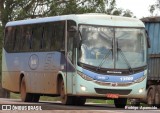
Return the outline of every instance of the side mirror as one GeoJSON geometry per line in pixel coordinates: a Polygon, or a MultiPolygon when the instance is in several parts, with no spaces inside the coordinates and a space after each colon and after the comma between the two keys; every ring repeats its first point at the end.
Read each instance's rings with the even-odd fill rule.
{"type": "Polygon", "coordinates": [[[147,45],[148,48],[151,48],[150,38],[149,37],[147,29],[146,32],[147,45]]]}
{"type": "Polygon", "coordinates": [[[80,48],[81,42],[81,37],[82,37],[80,32],[77,27],[78,26],[71,26],[68,31],[75,36],[73,36],[74,38],[73,40],[74,44],[75,49],[76,48],[80,48]]]}
{"type": "Polygon", "coordinates": [[[79,48],[81,41],[79,37],[79,33],[77,32],[76,31],[74,38],[74,46],[75,48],[79,48]]]}
{"type": "Polygon", "coordinates": [[[71,32],[77,32],[78,30],[79,29],[75,26],[71,26],[68,31],[71,32]]]}

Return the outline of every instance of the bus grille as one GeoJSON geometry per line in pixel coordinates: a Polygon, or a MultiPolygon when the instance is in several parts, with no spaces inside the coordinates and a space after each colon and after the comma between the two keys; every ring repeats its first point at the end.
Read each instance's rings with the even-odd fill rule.
{"type": "Polygon", "coordinates": [[[115,84],[117,85],[114,85],[115,87],[118,86],[120,87],[123,86],[121,87],[125,86],[129,86],[135,83],[131,82],[125,83],[116,83],[106,82],[94,81],[96,84],[107,86],[114,86],[112,85],[115,84]]]}
{"type": "Polygon", "coordinates": [[[121,90],[123,89],[119,90],[121,89],[107,89],[95,88],[96,93],[101,94],[108,94],[109,93],[114,94],[127,95],[131,93],[129,92],[133,91],[131,89],[127,89],[121,90]]]}

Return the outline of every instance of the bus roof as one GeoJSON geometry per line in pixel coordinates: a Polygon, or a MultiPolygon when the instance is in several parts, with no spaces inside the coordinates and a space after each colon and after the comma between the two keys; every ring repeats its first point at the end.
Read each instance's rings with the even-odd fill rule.
{"type": "Polygon", "coordinates": [[[73,20],[78,24],[90,24],[99,25],[112,26],[133,27],[144,27],[144,24],[139,20],[135,18],[124,17],[118,16],[113,16],[105,14],[93,13],[90,13],[86,14],[74,14],[68,15],[56,16],[40,18],[31,19],[23,20],[9,22],[6,24],[6,28],[8,26],[13,26],[22,25],[31,24],[40,23],[49,22],[65,20],[73,20]]]}

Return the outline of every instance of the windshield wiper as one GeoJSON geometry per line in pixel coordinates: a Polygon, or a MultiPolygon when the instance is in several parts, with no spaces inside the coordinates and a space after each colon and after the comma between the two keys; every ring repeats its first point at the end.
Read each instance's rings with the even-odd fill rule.
{"type": "Polygon", "coordinates": [[[100,63],[96,70],[99,70],[106,60],[112,52],[112,49],[109,49],[109,50],[104,57],[100,63]]]}
{"type": "Polygon", "coordinates": [[[117,41],[117,49],[120,53],[123,59],[126,63],[128,67],[129,72],[133,74],[134,72],[129,62],[121,49],[121,48],[118,47],[118,39],[117,41]]]}
{"type": "Polygon", "coordinates": [[[110,49],[109,50],[104,57],[98,66],[96,70],[99,70],[104,63],[110,55],[112,52],[112,59],[113,59],[113,38],[111,43],[112,45],[111,46],[112,48],[110,49]]]}

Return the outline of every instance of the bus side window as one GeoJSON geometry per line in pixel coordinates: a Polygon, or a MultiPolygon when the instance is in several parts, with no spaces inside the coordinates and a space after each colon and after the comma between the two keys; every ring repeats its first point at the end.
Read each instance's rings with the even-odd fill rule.
{"type": "Polygon", "coordinates": [[[7,27],[5,31],[5,35],[4,46],[7,52],[13,52],[13,45],[15,33],[15,28],[13,27],[7,27]]]}
{"type": "Polygon", "coordinates": [[[50,51],[51,50],[51,46],[52,44],[54,45],[56,44],[52,43],[51,39],[55,38],[53,36],[54,32],[53,31],[54,27],[53,23],[45,23],[44,27],[43,36],[43,47],[45,50],[49,50],[50,51]]]}
{"type": "Polygon", "coordinates": [[[65,47],[64,43],[65,39],[65,22],[48,22],[50,23],[45,23],[42,28],[40,34],[42,36],[41,39],[38,40],[41,40],[41,44],[43,47],[43,49],[51,51],[64,51],[65,47]]]}
{"type": "Polygon", "coordinates": [[[25,51],[23,50],[25,39],[24,41],[25,37],[24,39],[25,36],[25,33],[24,28],[26,27],[22,26],[21,27],[21,32],[20,45],[19,44],[20,51],[25,51]]]}
{"type": "Polygon", "coordinates": [[[55,43],[54,50],[55,50],[59,51],[64,52],[65,48],[65,43],[64,45],[65,39],[65,21],[58,21],[60,22],[55,22],[54,31],[54,40],[52,40],[56,42],[55,43]]]}
{"type": "Polygon", "coordinates": [[[31,27],[27,26],[24,26],[24,31],[22,37],[23,43],[22,47],[22,51],[29,51],[30,48],[31,50],[31,41],[32,31],[31,27]]]}
{"type": "Polygon", "coordinates": [[[33,32],[32,37],[32,48],[30,48],[34,50],[32,51],[39,51],[41,47],[40,48],[41,44],[41,42],[40,44],[42,37],[42,32],[43,28],[42,25],[38,24],[34,24],[36,25],[33,25],[32,32],[33,32]]]}
{"type": "Polygon", "coordinates": [[[7,27],[5,30],[5,34],[4,43],[4,49],[5,47],[6,51],[10,51],[9,50],[10,46],[9,48],[10,44],[10,42],[11,38],[10,40],[11,34],[12,27],[11,29],[11,27],[7,27]]]}
{"type": "Polygon", "coordinates": [[[45,50],[46,46],[46,44],[44,40],[45,40],[45,24],[42,24],[41,36],[40,43],[40,48],[41,50],[45,50]]]}
{"type": "Polygon", "coordinates": [[[20,41],[22,34],[21,30],[21,26],[17,26],[15,32],[14,40],[13,47],[15,52],[20,51],[21,47],[20,49],[20,44],[23,42],[20,42],[20,41]]]}

